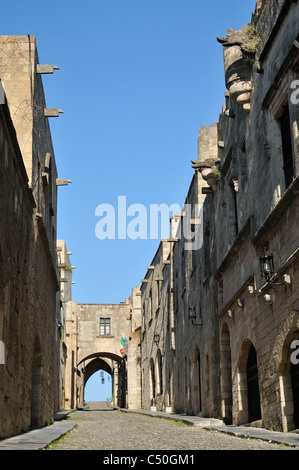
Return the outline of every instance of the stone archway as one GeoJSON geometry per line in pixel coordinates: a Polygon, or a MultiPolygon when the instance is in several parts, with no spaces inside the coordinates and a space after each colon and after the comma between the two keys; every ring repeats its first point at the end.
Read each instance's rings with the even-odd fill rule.
{"type": "Polygon", "coordinates": [[[89,378],[96,372],[100,370],[102,370],[106,372],[112,376],[112,366],[109,364],[104,360],[102,358],[96,357],[96,358],[87,363],[85,367],[84,380],[84,388],[89,378]]]}
{"type": "Polygon", "coordinates": [[[94,372],[101,369],[109,373],[112,379],[112,400],[113,404],[122,408],[126,407],[127,389],[127,377],[125,360],[120,356],[116,354],[108,352],[96,352],[85,357],[77,364],[77,368],[81,367],[83,378],[83,392],[80,398],[81,406],[83,406],[84,400],[84,388],[87,381],[94,372]]]}

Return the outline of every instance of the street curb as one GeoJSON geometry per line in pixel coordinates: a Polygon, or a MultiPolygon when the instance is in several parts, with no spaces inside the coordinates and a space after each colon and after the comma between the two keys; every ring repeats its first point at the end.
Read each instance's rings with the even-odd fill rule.
{"type": "Polygon", "coordinates": [[[53,442],[57,440],[77,426],[77,424],[58,421],[50,425],[39,429],[35,429],[31,431],[25,432],[25,433],[0,440],[0,450],[40,450],[44,449],[53,442]]]}
{"type": "Polygon", "coordinates": [[[264,428],[258,428],[242,426],[230,426],[218,427],[211,426],[203,428],[206,429],[204,430],[224,433],[230,435],[241,438],[250,439],[256,439],[276,444],[280,444],[291,447],[295,448],[299,448],[299,434],[295,433],[285,432],[271,431],[264,428]]]}
{"type": "Polygon", "coordinates": [[[247,426],[241,426],[225,425],[222,420],[211,418],[205,418],[194,416],[190,416],[180,415],[173,413],[156,412],[148,410],[130,410],[123,408],[116,408],[122,412],[140,414],[146,416],[164,419],[179,421],[189,425],[197,426],[207,431],[221,432],[235,437],[261,440],[266,442],[285,445],[295,448],[299,448],[299,434],[289,432],[287,433],[268,430],[264,428],[259,428],[247,426]],[[218,422],[221,425],[214,425],[218,422]],[[208,424],[209,422],[214,424],[208,424]]]}
{"type": "Polygon", "coordinates": [[[204,418],[196,416],[190,415],[182,415],[174,413],[159,412],[141,409],[137,410],[132,410],[124,408],[118,408],[118,410],[122,412],[140,414],[146,416],[169,420],[178,421],[188,425],[192,425],[198,427],[204,427],[215,426],[220,427],[225,425],[222,420],[214,418],[204,418]]]}

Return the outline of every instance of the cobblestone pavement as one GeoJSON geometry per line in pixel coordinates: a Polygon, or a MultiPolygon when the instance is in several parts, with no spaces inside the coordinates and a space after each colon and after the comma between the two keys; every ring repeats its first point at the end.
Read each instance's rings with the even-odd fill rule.
{"type": "Polygon", "coordinates": [[[72,412],[67,419],[77,423],[76,427],[67,435],[63,437],[57,442],[49,446],[49,450],[187,450],[292,450],[288,447],[285,447],[272,443],[250,439],[243,439],[225,434],[215,432],[192,426],[185,426],[163,419],[144,416],[136,414],[126,413],[108,408],[105,402],[91,402],[88,409],[72,412]]]}

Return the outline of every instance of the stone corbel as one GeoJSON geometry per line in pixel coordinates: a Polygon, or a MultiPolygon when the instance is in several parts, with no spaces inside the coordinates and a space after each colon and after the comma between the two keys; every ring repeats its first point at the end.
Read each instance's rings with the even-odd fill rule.
{"type": "Polygon", "coordinates": [[[233,119],[235,118],[235,114],[233,110],[232,109],[228,109],[226,110],[225,110],[224,114],[228,117],[233,119]]]}
{"type": "Polygon", "coordinates": [[[63,114],[63,111],[59,109],[55,108],[44,108],[44,116],[47,117],[59,117],[60,112],[61,113],[63,114]]]}
{"type": "Polygon", "coordinates": [[[44,184],[47,185],[49,184],[49,179],[51,168],[51,154],[47,152],[46,154],[45,161],[45,165],[44,170],[42,173],[42,179],[44,184]]]}
{"type": "Polygon", "coordinates": [[[70,183],[72,183],[72,181],[67,179],[56,179],[56,186],[66,186],[70,183]]]}
{"type": "Polygon", "coordinates": [[[227,309],[227,314],[229,318],[234,319],[234,311],[229,309],[228,311],[227,309]]]}
{"type": "Polygon", "coordinates": [[[216,192],[218,188],[218,182],[219,178],[215,172],[213,168],[203,168],[201,172],[202,177],[213,190],[214,191],[216,192]]]}
{"type": "Polygon", "coordinates": [[[236,193],[239,191],[239,181],[234,179],[233,178],[232,182],[234,190],[236,193]]]}
{"type": "Polygon", "coordinates": [[[53,65],[37,64],[36,69],[36,73],[41,74],[53,74],[54,72],[54,70],[59,70],[59,67],[53,65]]]}
{"type": "Polygon", "coordinates": [[[218,184],[219,176],[215,170],[218,163],[219,165],[220,161],[219,159],[219,161],[207,163],[207,162],[202,163],[198,161],[191,161],[192,165],[192,169],[193,168],[201,173],[202,177],[212,189],[212,190],[216,192],[218,188],[218,184]]]}

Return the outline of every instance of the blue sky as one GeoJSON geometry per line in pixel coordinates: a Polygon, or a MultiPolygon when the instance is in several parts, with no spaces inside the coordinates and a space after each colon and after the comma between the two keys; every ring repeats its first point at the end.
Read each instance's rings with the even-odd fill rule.
{"type": "Polygon", "coordinates": [[[84,398],[86,402],[99,401],[105,401],[112,398],[112,383],[110,375],[104,371],[97,371],[89,378],[85,387],[84,398]],[[101,372],[104,378],[104,383],[102,383],[102,379],[101,372]]]}
{"type": "Polygon", "coordinates": [[[130,295],[132,286],[139,285],[157,249],[159,240],[98,240],[95,235],[96,218],[95,209],[99,204],[106,203],[117,207],[118,196],[126,196],[128,205],[138,202],[148,208],[150,204],[183,204],[193,173],[190,162],[197,159],[197,136],[201,125],[210,125],[217,120],[223,104],[225,88],[222,46],[216,40],[216,36],[225,36],[227,27],[238,29],[250,21],[256,0],[215,0],[211,2],[200,0],[88,0],[84,2],[73,0],[43,2],[35,0],[15,0],[1,5],[1,34],[30,34],[36,36],[40,63],[53,64],[60,68],[55,74],[43,77],[47,106],[62,109],[64,114],[50,121],[59,177],[72,180],[72,184],[58,189],[58,238],[65,239],[69,250],[73,252],[72,264],[78,266],[74,271],[73,299],[82,303],[118,303],[130,295]]]}
{"type": "Polygon", "coordinates": [[[128,205],[139,202],[149,209],[149,204],[183,204],[193,173],[190,162],[197,159],[197,134],[202,124],[210,125],[217,120],[223,103],[225,90],[222,46],[216,40],[216,36],[225,36],[227,27],[238,29],[250,21],[256,0],[216,0],[212,2],[196,0],[88,0],[84,2],[73,0],[42,2],[35,0],[22,1],[4,2],[1,8],[2,34],[29,34],[36,35],[40,62],[57,65],[60,69],[51,75],[43,77],[47,106],[61,108],[64,114],[50,120],[59,177],[71,179],[73,184],[58,189],[58,238],[65,239],[69,250],[73,252],[72,262],[75,266],[73,296],[77,302],[100,303],[118,303],[130,295],[132,287],[140,284],[158,246],[159,240],[98,240],[95,235],[96,218],[95,209],[99,204],[107,203],[117,207],[118,195],[126,196],[128,205]]]}

